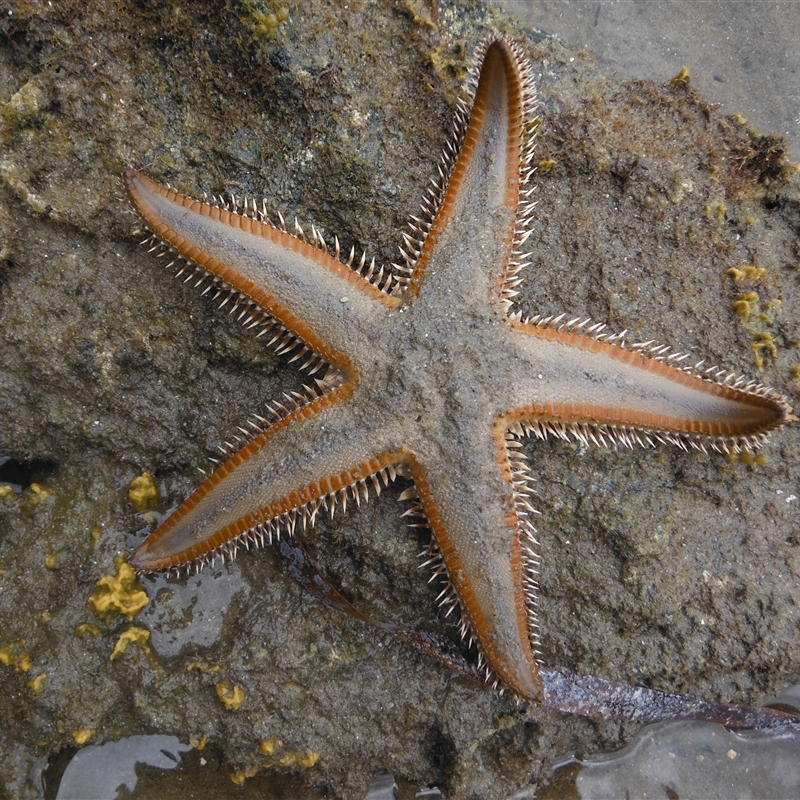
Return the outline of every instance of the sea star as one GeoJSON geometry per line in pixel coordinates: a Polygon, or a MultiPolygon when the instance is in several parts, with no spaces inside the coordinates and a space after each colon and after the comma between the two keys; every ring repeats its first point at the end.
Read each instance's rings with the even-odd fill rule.
{"type": "Polygon", "coordinates": [[[527,257],[522,250],[530,232],[533,140],[538,123],[531,67],[518,44],[493,36],[482,45],[469,83],[470,102],[459,102],[454,134],[420,218],[413,217],[402,264],[386,275],[364,259],[340,261],[338,239],[332,252],[315,227],[309,242],[296,222],[294,234],[273,225],[255,203],[200,202],[159,186],[130,167],[122,177],[131,202],[152,234],[153,249],[175,254],[181,276],[239,306],[244,323],[272,336],[272,344],[321,378],[303,393],[269,406],[270,420],[257,416],[245,441],[135,552],[130,563],[142,571],[205,565],[217,555],[233,556],[241,545],[263,544],[313,522],[319,510],[363,499],[400,473],[414,481],[401,497],[415,502],[408,513],[422,517],[432,533],[429,562],[447,580],[441,603],[461,609],[463,635],[474,641],[489,682],[528,702],[549,702],[538,659],[537,557],[527,465],[519,449],[523,435],[573,437],[587,443],[652,444],[656,441],[734,451],[760,446],[768,433],[794,418],[786,400],[764,386],[717,369],[680,366],[685,357],[649,343],[630,344],[585,319],[522,318],[512,305],[527,257]]]}

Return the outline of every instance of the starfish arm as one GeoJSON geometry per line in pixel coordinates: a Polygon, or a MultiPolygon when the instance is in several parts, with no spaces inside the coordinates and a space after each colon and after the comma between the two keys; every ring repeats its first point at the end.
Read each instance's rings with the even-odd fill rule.
{"type": "Polygon", "coordinates": [[[328,508],[331,515],[338,501],[345,504],[350,496],[358,502],[368,496],[367,479],[380,492],[378,478],[382,477],[385,483],[395,476],[395,467],[407,457],[402,450],[383,446],[380,431],[370,430],[358,421],[359,416],[347,401],[352,387],[345,385],[298,408],[256,437],[217,468],[197,490],[147,538],[130,559],[131,566],[143,572],[187,566],[201,567],[218,556],[233,557],[240,546],[262,545],[293,531],[296,524],[312,524],[320,508],[328,508]]]}
{"type": "Polygon", "coordinates": [[[454,287],[479,277],[484,282],[489,281],[490,292],[499,309],[503,306],[507,283],[520,269],[517,250],[524,238],[530,204],[524,191],[530,178],[536,106],[531,67],[518,46],[505,38],[488,39],[478,56],[483,65],[474,74],[468,91],[472,96],[471,111],[464,102],[458,106],[454,138],[445,152],[440,167],[440,176],[423,207],[427,219],[415,221],[416,240],[409,243],[413,254],[406,256],[411,275],[409,289],[412,295],[419,294],[422,284],[435,276],[438,283],[454,287]]]}
{"type": "Polygon", "coordinates": [[[127,168],[121,178],[133,207],[156,237],[170,250],[211,275],[225,286],[242,295],[300,339],[316,353],[338,369],[348,372],[347,345],[350,340],[367,337],[384,319],[388,310],[399,305],[399,300],[383,291],[345,263],[331,256],[327,252],[264,221],[230,211],[213,204],[194,200],[156,183],[132,168],[127,168]]]}
{"type": "Polygon", "coordinates": [[[675,366],[678,358],[648,355],[643,347],[626,347],[604,338],[575,332],[567,325],[559,327],[511,321],[516,357],[515,361],[514,396],[506,416],[509,426],[518,421],[529,425],[540,435],[550,432],[598,442],[620,440],[626,443],[656,439],[702,447],[738,450],[743,446],[759,447],[769,433],[794,418],[785,399],[756,382],[734,377],[720,370],[705,371],[675,366]]]}
{"type": "Polygon", "coordinates": [[[509,689],[531,703],[542,699],[534,648],[538,640],[536,621],[527,584],[530,557],[529,532],[520,522],[511,466],[505,444],[505,429],[496,425],[493,432],[489,425],[482,433],[467,431],[445,443],[443,457],[411,457],[409,464],[419,500],[431,530],[435,546],[432,550],[436,571],[446,574],[449,585],[440,597],[442,606],[459,606],[462,613],[462,634],[475,641],[489,681],[498,687],[509,689]],[[457,450],[459,458],[451,458],[457,450]]]}

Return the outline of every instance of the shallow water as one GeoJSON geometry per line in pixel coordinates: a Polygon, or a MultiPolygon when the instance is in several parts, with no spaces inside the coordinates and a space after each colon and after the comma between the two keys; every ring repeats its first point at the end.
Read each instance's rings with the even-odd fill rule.
{"type": "Polygon", "coordinates": [[[123,787],[129,792],[134,792],[137,784],[136,766],[142,764],[165,770],[173,769],[179,765],[181,754],[192,749],[191,745],[181,743],[177,737],[164,735],[139,735],[98,746],[87,746],[78,751],[69,764],[61,780],[56,800],[104,800],[117,797],[123,787]]]}
{"type": "MultiPolygon", "coordinates": [[[[697,797],[725,800],[745,800],[749,798],[784,798],[800,796],[800,738],[794,734],[777,736],[754,732],[737,733],[719,725],[695,722],[668,722],[645,727],[628,746],[614,753],[581,759],[570,757],[556,765],[549,786],[537,796],[542,800],[573,797],[589,800],[604,798],[632,797],[653,800],[674,800],[697,797]]],[[[800,687],[795,687],[780,697],[779,702],[796,704],[800,696],[800,687]]]]}

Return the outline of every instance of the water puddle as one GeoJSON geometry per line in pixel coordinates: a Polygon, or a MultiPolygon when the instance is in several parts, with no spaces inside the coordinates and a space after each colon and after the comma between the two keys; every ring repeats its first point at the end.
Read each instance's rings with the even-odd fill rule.
{"type": "MultiPolygon", "coordinates": [[[[630,745],[612,754],[581,759],[571,756],[555,765],[548,784],[538,795],[539,800],[574,798],[589,800],[604,798],[635,797],[644,800],[676,800],[696,797],[741,800],[748,798],[767,798],[800,797],[800,736],[793,734],[776,735],[752,732],[737,733],[719,725],[696,722],[667,722],[648,726],[641,731],[630,745]]],[[[775,703],[793,708],[800,706],[800,686],[785,692],[775,703]]]]}
{"type": "Polygon", "coordinates": [[[105,800],[118,797],[118,793],[124,789],[133,794],[137,784],[136,766],[141,764],[165,770],[172,770],[180,764],[181,754],[193,749],[191,745],[181,743],[177,737],[164,735],[138,735],[97,746],[87,746],[78,751],[68,765],[61,779],[56,800],[105,800]]]}

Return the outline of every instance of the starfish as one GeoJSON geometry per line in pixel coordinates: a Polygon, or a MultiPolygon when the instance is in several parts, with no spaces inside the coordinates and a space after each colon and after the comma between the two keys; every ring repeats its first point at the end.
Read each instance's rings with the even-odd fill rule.
{"type": "Polygon", "coordinates": [[[686,357],[650,342],[632,343],[585,319],[524,317],[514,308],[533,212],[534,137],[539,123],[531,67],[518,43],[492,36],[480,47],[468,84],[468,98],[457,104],[454,132],[419,217],[412,217],[401,262],[386,272],[352,251],[346,259],[313,225],[308,237],[299,225],[272,224],[263,203],[190,199],[128,167],[122,177],[130,202],[152,235],[146,240],[159,255],[172,254],[177,275],[238,310],[241,320],[312,376],[304,391],[267,405],[204,482],[134,553],[130,562],[138,571],[197,569],[219,557],[234,557],[239,548],[270,544],[314,523],[317,514],[366,499],[400,474],[414,482],[400,497],[413,503],[406,513],[431,529],[426,563],[446,582],[439,603],[460,610],[462,635],[474,643],[487,682],[528,702],[554,704],[555,677],[542,667],[537,613],[539,557],[530,501],[531,481],[521,446],[524,436],[573,438],[594,445],[671,443],[687,449],[735,451],[760,447],[769,433],[794,418],[785,399],[763,385],[715,368],[682,365],[686,357]]]}

